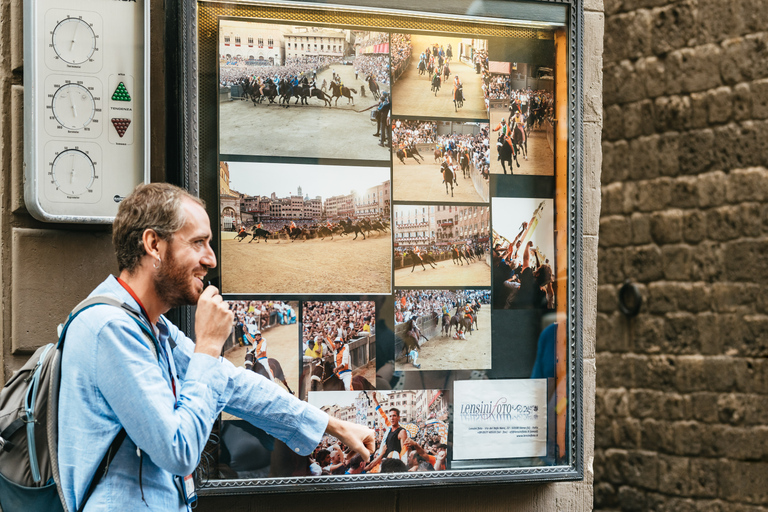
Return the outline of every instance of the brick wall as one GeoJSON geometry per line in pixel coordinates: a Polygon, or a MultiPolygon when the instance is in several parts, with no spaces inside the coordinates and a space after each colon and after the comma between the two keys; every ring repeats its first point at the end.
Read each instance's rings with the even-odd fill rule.
{"type": "Polygon", "coordinates": [[[595,508],[599,510],[726,510],[749,511],[768,510],[768,247],[768,31],[768,0],[606,0],[602,198],[598,260],[597,378],[595,480],[595,508]],[[638,284],[645,302],[639,315],[629,320],[618,309],[617,292],[626,278],[638,284]]]}

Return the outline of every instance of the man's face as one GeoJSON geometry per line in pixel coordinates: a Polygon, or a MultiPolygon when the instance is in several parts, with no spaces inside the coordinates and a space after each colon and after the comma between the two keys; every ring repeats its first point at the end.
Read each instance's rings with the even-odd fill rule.
{"type": "Polygon", "coordinates": [[[399,417],[400,417],[397,411],[391,410],[388,415],[391,423],[395,425],[399,424],[399,417]]]}
{"type": "Polygon", "coordinates": [[[204,288],[203,280],[208,270],[216,266],[216,257],[210,245],[211,233],[208,216],[203,207],[189,200],[183,200],[182,207],[186,220],[182,228],[174,234],[170,242],[161,241],[165,248],[161,247],[162,260],[154,280],[155,292],[168,307],[196,304],[204,288]]]}

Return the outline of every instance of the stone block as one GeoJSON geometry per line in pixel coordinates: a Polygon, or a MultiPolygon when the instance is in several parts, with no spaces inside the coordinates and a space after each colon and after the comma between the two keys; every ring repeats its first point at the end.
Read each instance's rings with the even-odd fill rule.
{"type": "MultiPolygon", "coordinates": [[[[649,283],[647,288],[648,292],[647,297],[647,312],[657,315],[677,311],[679,308],[678,302],[680,298],[680,294],[681,284],[673,282],[660,281],[662,282],[649,283]]],[[[664,320],[659,319],[662,325],[664,320]]]]}
{"type": "Polygon", "coordinates": [[[86,232],[62,230],[13,228],[11,236],[11,267],[15,277],[11,286],[12,304],[6,304],[11,310],[11,351],[15,354],[31,353],[42,345],[56,340],[56,326],[65,320],[72,308],[83,299],[109,274],[118,272],[109,231],[92,231],[86,232]]]}
{"type": "Polygon", "coordinates": [[[24,133],[23,99],[24,89],[22,85],[13,85],[11,88],[11,100],[10,121],[11,133],[10,178],[10,201],[11,211],[16,212],[25,210],[23,181],[24,163],[23,147],[24,133]]]}
{"type": "Polygon", "coordinates": [[[696,249],[690,252],[690,265],[688,266],[690,278],[696,281],[714,281],[720,278],[724,271],[724,249],[718,244],[712,242],[704,241],[697,246],[696,249]]]}
{"type": "Polygon", "coordinates": [[[751,92],[749,83],[739,83],[733,87],[733,119],[737,121],[741,121],[749,119],[752,114],[752,92],[751,92]]]}
{"type": "Polygon", "coordinates": [[[598,313],[597,318],[596,347],[597,351],[626,352],[630,350],[627,329],[627,320],[625,316],[617,311],[612,314],[598,313]]]}
{"type": "MultiPolygon", "coordinates": [[[[706,213],[699,210],[686,210],[683,215],[683,241],[689,243],[697,243],[702,241],[707,235],[707,230],[706,213]]],[[[698,201],[698,191],[695,199],[698,201]]]]}
{"type": "Polygon", "coordinates": [[[643,450],[665,453],[673,453],[675,444],[675,431],[672,423],[665,421],[660,421],[650,418],[642,419],[641,445],[643,450]]]}
{"type": "Polygon", "coordinates": [[[719,170],[698,175],[698,205],[703,208],[721,205],[725,203],[727,194],[723,192],[727,190],[729,177],[723,172],[719,170]]]}
{"type": "Polygon", "coordinates": [[[665,54],[673,50],[688,46],[697,35],[699,24],[697,20],[695,4],[692,0],[686,0],[652,10],[651,35],[651,50],[655,55],[665,54]]]}
{"type": "Polygon", "coordinates": [[[606,62],[615,62],[625,59],[634,59],[650,54],[650,40],[651,16],[648,10],[639,10],[628,13],[607,17],[605,25],[605,51],[604,58],[606,62]]]}
{"type": "Polygon", "coordinates": [[[730,121],[733,111],[733,93],[731,88],[727,86],[722,86],[707,92],[708,97],[708,122],[711,124],[722,124],[730,121]]]}
{"type": "Polygon", "coordinates": [[[672,368],[667,372],[674,375],[674,388],[679,392],[683,393],[708,390],[708,380],[714,377],[704,371],[707,360],[703,357],[699,355],[692,355],[690,356],[678,356],[674,358],[669,358],[668,365],[672,368]]]}
{"type": "Polygon", "coordinates": [[[604,127],[602,135],[605,140],[614,141],[624,138],[623,119],[623,111],[619,105],[611,105],[604,108],[604,127]]]}
{"type": "Polygon", "coordinates": [[[650,214],[636,212],[631,215],[632,235],[632,245],[643,245],[652,243],[651,230],[650,214]]]}
{"type": "Polygon", "coordinates": [[[677,375],[678,371],[676,358],[667,356],[655,355],[647,356],[630,359],[634,362],[633,376],[637,387],[660,390],[669,389],[676,385],[679,379],[677,375]]]}
{"type": "Polygon", "coordinates": [[[748,237],[755,238],[760,236],[762,228],[761,209],[761,205],[758,203],[742,203],[739,207],[739,214],[742,220],[740,235],[744,237],[748,237]]]}
{"type": "Polygon", "coordinates": [[[602,164],[601,181],[603,185],[624,180],[627,176],[628,144],[624,141],[617,141],[612,143],[605,140],[602,143],[602,164]]]}
{"type": "Polygon", "coordinates": [[[684,283],[681,287],[681,294],[678,303],[679,307],[683,310],[698,313],[708,311],[712,309],[711,302],[711,293],[707,283],[684,283]]]}
{"type": "Polygon", "coordinates": [[[649,212],[662,210],[668,207],[671,203],[673,181],[667,177],[657,178],[657,179],[643,181],[635,183],[635,190],[633,196],[633,205],[636,210],[649,212]]]}
{"type": "Polygon", "coordinates": [[[700,129],[708,127],[708,118],[709,106],[708,108],[709,96],[704,92],[695,92],[690,94],[691,113],[689,117],[689,123],[687,127],[690,129],[700,129]]]}
{"type": "Polygon", "coordinates": [[[690,492],[690,459],[683,457],[678,457],[661,455],[659,458],[659,491],[663,493],[675,496],[687,496],[690,492]]]}
{"type": "Polygon", "coordinates": [[[768,357],[768,315],[761,315],[747,315],[743,317],[745,337],[743,338],[744,342],[739,349],[739,354],[743,356],[752,357],[768,357]]]}
{"type": "Polygon", "coordinates": [[[747,390],[752,383],[748,381],[751,376],[751,372],[747,371],[748,362],[743,359],[726,356],[714,356],[704,358],[703,365],[703,370],[708,377],[704,387],[700,387],[696,390],[706,390],[716,392],[743,392],[747,390]]]}
{"type": "Polygon", "coordinates": [[[740,237],[743,221],[741,207],[728,205],[711,209],[706,211],[708,238],[714,240],[721,241],[725,241],[740,237]]]}
{"type": "MultiPolygon", "coordinates": [[[[583,60],[584,72],[583,113],[585,122],[591,122],[602,125],[603,100],[603,65],[604,15],[600,12],[592,12],[586,11],[584,15],[584,23],[583,60]]],[[[591,0],[595,2],[602,0],[591,0]]]]}
{"type": "Polygon", "coordinates": [[[616,487],[607,482],[600,481],[594,485],[594,506],[598,509],[606,509],[615,508],[618,504],[618,495],[616,487]]]}
{"type": "Polygon", "coordinates": [[[647,98],[655,98],[667,94],[676,94],[680,92],[679,83],[666,74],[666,58],[659,58],[652,56],[639,59],[635,64],[635,69],[644,86],[647,98]]]}
{"type": "Polygon", "coordinates": [[[764,79],[753,81],[750,85],[750,90],[752,102],[752,118],[757,119],[764,119],[768,118],[768,79],[764,79]]]}
{"type": "Polygon", "coordinates": [[[597,308],[598,312],[609,314],[614,313],[618,308],[617,288],[613,285],[604,285],[598,286],[597,303],[597,308]]]}
{"type": "MultiPolygon", "coordinates": [[[[657,419],[661,419],[660,403],[663,398],[664,392],[660,391],[645,389],[634,389],[629,392],[628,405],[629,412],[633,417],[641,419],[648,418],[657,419]]],[[[646,446],[644,449],[648,449],[646,446]]]]}
{"type": "Polygon", "coordinates": [[[615,441],[616,448],[622,448],[631,450],[640,448],[641,436],[641,428],[640,421],[634,418],[622,417],[624,418],[614,418],[613,422],[613,429],[615,441]]]}
{"type": "Polygon", "coordinates": [[[671,449],[668,453],[675,455],[692,456],[713,456],[715,443],[713,431],[711,426],[691,421],[683,421],[679,422],[675,422],[671,425],[674,432],[674,440],[671,449]]]}
{"type": "Polygon", "coordinates": [[[689,127],[691,122],[692,109],[690,96],[685,96],[674,95],[658,97],[654,102],[655,122],[655,130],[660,133],[671,131],[680,131],[689,127]]]}
{"type": "Polygon", "coordinates": [[[16,72],[21,70],[23,66],[23,0],[10,0],[9,4],[10,23],[8,23],[10,31],[10,64],[12,72],[16,72]]]}
{"type": "Polygon", "coordinates": [[[768,505],[768,462],[743,462],[727,460],[721,460],[718,467],[719,487],[719,497],[726,500],[761,505],[768,505]]]}
{"type": "MultiPolygon", "coordinates": [[[[652,238],[655,243],[662,245],[680,242],[682,240],[683,220],[683,210],[675,209],[658,212],[655,212],[651,215],[650,224],[652,238]]],[[[675,203],[675,195],[673,192],[671,202],[675,203]]],[[[675,188],[677,188],[678,181],[674,182],[675,188]]]]}
{"type": "Polygon", "coordinates": [[[660,279],[663,275],[664,270],[662,266],[662,255],[661,251],[657,246],[651,245],[629,248],[626,250],[625,259],[624,272],[627,278],[641,282],[647,282],[660,279]]]}
{"type": "Polygon", "coordinates": [[[691,131],[680,135],[679,144],[679,156],[680,172],[683,174],[699,174],[711,170],[715,156],[713,147],[715,143],[714,132],[710,129],[691,131]]]}
{"type": "Polygon", "coordinates": [[[675,176],[679,174],[679,162],[678,158],[679,150],[679,134],[674,132],[668,132],[660,136],[657,149],[657,159],[660,176],[675,176]]]}
{"type": "Polygon", "coordinates": [[[729,203],[738,203],[748,201],[753,201],[764,202],[768,196],[768,169],[760,167],[740,169],[732,170],[728,176],[726,190],[726,197],[729,203]]]}
{"type": "Polygon", "coordinates": [[[658,148],[659,144],[659,135],[653,135],[651,136],[643,136],[630,141],[627,154],[627,158],[629,165],[629,178],[633,180],[645,180],[655,178],[659,176],[658,148]]]}
{"type": "Polygon", "coordinates": [[[729,170],[759,165],[759,160],[763,156],[755,153],[762,145],[762,141],[758,140],[758,133],[754,124],[749,122],[745,122],[740,125],[734,123],[714,128],[713,166],[717,169],[729,170]]]}
{"type": "Polygon", "coordinates": [[[653,103],[649,99],[636,102],[630,103],[623,107],[623,115],[624,137],[631,139],[643,135],[649,135],[653,133],[654,129],[654,120],[653,103]]]}
{"type": "Polygon", "coordinates": [[[681,81],[680,88],[685,93],[705,91],[720,86],[722,82],[720,74],[715,71],[720,67],[721,57],[721,48],[714,44],[706,44],[693,48],[685,48],[671,52],[668,59],[672,62],[680,74],[676,78],[681,81]]]}
{"type": "Polygon", "coordinates": [[[601,247],[626,246],[632,243],[631,222],[629,218],[620,215],[602,216],[600,222],[600,235],[599,242],[601,247]]]}
{"type": "Polygon", "coordinates": [[[618,214],[623,213],[625,209],[624,204],[624,188],[622,182],[605,184],[601,189],[601,213],[604,215],[618,214]]]}
{"type": "Polygon", "coordinates": [[[677,244],[673,245],[666,245],[661,248],[664,278],[669,280],[684,281],[691,279],[693,269],[692,264],[699,256],[696,250],[685,244],[677,244]]]}
{"type": "Polygon", "coordinates": [[[705,423],[716,423],[719,419],[719,413],[717,405],[717,400],[718,394],[711,392],[696,392],[690,394],[690,405],[691,409],[690,414],[691,419],[705,423]]]}
{"type": "Polygon", "coordinates": [[[671,205],[677,208],[695,208],[698,202],[698,181],[696,177],[692,176],[684,176],[676,178],[672,185],[672,190],[671,205]]]}
{"type": "Polygon", "coordinates": [[[764,78],[768,75],[768,71],[760,64],[765,62],[768,57],[768,37],[764,31],[740,37],[732,38],[722,42],[722,59],[720,63],[720,73],[724,84],[733,84],[750,81],[764,78]]]}
{"type": "Polygon", "coordinates": [[[698,4],[698,10],[701,15],[697,17],[697,21],[700,25],[701,35],[702,39],[708,41],[718,41],[744,33],[744,24],[742,19],[744,15],[741,8],[740,2],[719,3],[715,0],[697,0],[698,4]]]}
{"type": "Polygon", "coordinates": [[[768,24],[768,5],[762,0],[741,0],[741,20],[744,24],[744,31],[747,33],[753,33],[763,31],[768,24]]]}
{"type": "Polygon", "coordinates": [[[645,314],[641,314],[633,321],[633,342],[634,340],[633,350],[638,353],[652,354],[656,354],[660,352],[663,341],[664,327],[664,321],[661,317],[645,314]]]}
{"type": "Polygon", "coordinates": [[[670,354],[691,354],[698,353],[700,348],[699,340],[701,335],[698,331],[698,323],[696,315],[686,312],[670,312],[665,317],[665,343],[663,347],[663,352],[670,354]]]}
{"type": "Polygon", "coordinates": [[[717,496],[718,480],[717,475],[718,461],[710,459],[694,458],[690,460],[690,495],[697,498],[714,498],[717,496]]]}
{"type": "Polygon", "coordinates": [[[624,263],[624,249],[620,248],[598,248],[598,267],[600,271],[598,274],[598,284],[616,284],[621,283],[625,280],[624,263]]]}
{"type": "MultiPolygon", "coordinates": [[[[719,318],[716,314],[709,312],[697,314],[697,327],[699,334],[699,342],[702,355],[714,355],[722,353],[723,344],[723,340],[720,334],[719,323],[719,318]]],[[[703,310],[704,308],[699,309],[703,310]]]]}
{"type": "Polygon", "coordinates": [[[629,396],[626,388],[616,388],[612,389],[603,389],[601,393],[602,401],[601,415],[604,415],[613,418],[624,418],[628,416],[629,412],[628,402],[629,400],[629,396]]]}
{"type": "Polygon", "coordinates": [[[768,241],[762,240],[740,240],[729,242],[723,247],[729,256],[729,263],[723,270],[726,279],[734,281],[742,281],[764,283],[768,280],[768,261],[764,256],[768,250],[768,241]]]}

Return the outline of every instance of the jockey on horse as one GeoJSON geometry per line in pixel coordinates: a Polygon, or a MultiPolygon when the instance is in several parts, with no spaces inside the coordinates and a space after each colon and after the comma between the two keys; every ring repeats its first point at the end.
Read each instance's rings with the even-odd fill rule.
{"type": "Polygon", "coordinates": [[[507,123],[507,118],[502,118],[499,124],[492,130],[495,131],[501,130],[501,135],[506,142],[510,147],[510,148],[514,148],[511,138],[511,130],[507,123]]]}

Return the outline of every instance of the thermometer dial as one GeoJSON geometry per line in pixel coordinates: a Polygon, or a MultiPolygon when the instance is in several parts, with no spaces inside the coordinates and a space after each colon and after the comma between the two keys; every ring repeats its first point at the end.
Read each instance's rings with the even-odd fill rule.
{"type": "Polygon", "coordinates": [[[93,119],[96,108],[94,97],[86,87],[78,84],[66,84],[58,89],[54,95],[52,103],[52,107],[53,113],[57,122],[66,128],[72,130],[80,130],[89,124],[93,119]]]}
{"type": "Polygon", "coordinates": [[[90,59],[96,50],[96,36],[91,26],[86,22],[79,18],[66,18],[57,24],[53,31],[52,41],[54,50],[59,57],[68,64],[77,65],[84,63],[90,59]]]}
{"type": "Polygon", "coordinates": [[[52,164],[52,180],[56,189],[68,196],[80,196],[92,190],[96,174],[93,162],[87,154],[82,151],[75,149],[68,149],[58,154],[52,164]]]}

